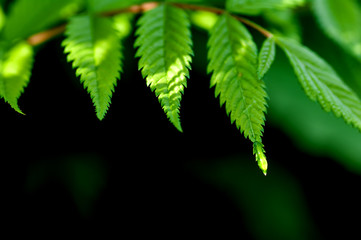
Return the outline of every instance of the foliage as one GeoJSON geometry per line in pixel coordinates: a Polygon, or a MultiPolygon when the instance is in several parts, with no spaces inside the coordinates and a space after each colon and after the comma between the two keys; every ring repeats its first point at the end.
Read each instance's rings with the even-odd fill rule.
{"type": "Polygon", "coordinates": [[[354,125],[357,128],[361,130],[361,108],[360,101],[355,93],[345,85],[335,71],[322,59],[305,47],[302,46],[296,42],[281,38],[277,38],[278,43],[284,50],[289,58],[297,76],[304,90],[310,99],[319,102],[325,111],[333,111],[337,117],[343,117],[347,123],[354,125]]]}
{"type": "Polygon", "coordinates": [[[348,52],[353,55],[361,62],[361,28],[356,26],[361,26],[361,7],[356,0],[347,0],[343,1],[331,0],[315,0],[314,9],[315,15],[322,27],[322,28],[326,34],[348,52]]]}
{"type": "Polygon", "coordinates": [[[191,27],[192,22],[197,25],[190,12],[204,11],[213,15],[202,15],[212,20],[205,24],[198,24],[210,32],[208,58],[209,58],[208,71],[211,75],[210,86],[214,88],[216,97],[220,98],[220,106],[224,105],[231,122],[253,143],[253,151],[260,167],[266,175],[267,165],[262,138],[267,108],[267,92],[263,79],[272,68],[276,53],[276,44],[285,52],[304,91],[310,99],[319,103],[324,110],[344,119],[348,123],[361,131],[361,102],[354,89],[348,86],[330,65],[311,49],[296,41],[301,39],[297,25],[297,10],[310,7],[323,31],[337,44],[355,59],[360,62],[361,44],[361,8],[357,0],[309,0],[270,1],[262,0],[229,0],[225,1],[179,0],[153,2],[142,0],[127,1],[123,0],[15,0],[10,3],[9,11],[2,5],[3,16],[0,21],[0,26],[3,26],[0,37],[0,96],[19,112],[18,100],[29,82],[34,58],[34,47],[65,31],[64,51],[84,86],[89,93],[95,107],[97,117],[102,121],[111,103],[111,98],[123,67],[123,40],[130,32],[130,15],[141,14],[136,25],[134,46],[138,49],[135,57],[139,57],[139,68],[149,87],[154,92],[170,122],[181,132],[180,107],[183,93],[189,78],[193,53],[191,27]],[[261,18],[271,26],[279,25],[274,34],[254,22],[237,14],[257,15],[257,22],[261,18]],[[257,45],[252,36],[255,30],[266,37],[259,54],[257,45]],[[271,17],[274,11],[280,13],[278,18],[271,17]]]}
{"type": "Polygon", "coordinates": [[[107,19],[88,15],[83,16],[76,16],[71,18],[65,34],[67,37],[62,44],[65,46],[64,52],[68,53],[68,61],[73,61],[73,66],[77,69],[76,73],[80,78],[84,85],[88,90],[92,98],[99,120],[103,119],[108,108],[112,93],[121,69],[121,40],[118,36],[116,31],[113,26],[111,21],[107,19]]]}
{"type": "Polygon", "coordinates": [[[215,95],[220,97],[220,105],[226,104],[226,112],[230,116],[232,124],[234,121],[241,132],[243,132],[245,137],[250,139],[254,144],[254,152],[262,170],[266,173],[266,165],[262,167],[261,160],[265,158],[259,156],[264,153],[261,145],[266,106],[266,93],[264,90],[264,84],[262,80],[258,78],[257,69],[257,59],[258,53],[256,45],[247,29],[230,15],[225,14],[219,18],[212,31],[209,43],[209,55],[210,61],[208,66],[209,72],[213,72],[211,80],[211,87],[215,86],[215,95]]]}
{"type": "Polygon", "coordinates": [[[134,45],[139,48],[136,54],[137,57],[141,57],[139,61],[139,67],[142,71],[143,77],[147,79],[147,84],[156,95],[169,119],[180,132],[182,129],[179,118],[179,109],[183,91],[187,84],[186,77],[189,77],[189,73],[192,51],[192,44],[189,19],[186,13],[182,10],[169,5],[162,5],[146,13],[138,22],[140,26],[136,34],[138,37],[134,45]]]}

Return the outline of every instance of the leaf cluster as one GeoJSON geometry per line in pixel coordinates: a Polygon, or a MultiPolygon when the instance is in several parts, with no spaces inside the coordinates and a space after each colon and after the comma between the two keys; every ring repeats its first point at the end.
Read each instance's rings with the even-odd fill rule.
{"type": "Polygon", "coordinates": [[[15,0],[8,9],[0,19],[0,96],[17,111],[22,113],[18,105],[18,100],[29,82],[35,53],[34,46],[45,43],[48,39],[64,31],[65,38],[62,44],[68,61],[72,63],[75,73],[89,94],[94,105],[97,117],[101,120],[106,116],[115,88],[123,70],[123,39],[129,35],[132,24],[132,15],[142,13],[136,24],[134,47],[137,49],[135,58],[139,58],[139,69],[148,86],[155,94],[168,119],[179,131],[183,131],[180,118],[181,99],[189,80],[193,53],[191,26],[198,23],[209,32],[208,51],[208,72],[211,76],[210,84],[229,117],[243,135],[253,143],[253,152],[260,168],[266,174],[268,166],[262,141],[267,109],[267,89],[263,80],[275,59],[277,46],[285,52],[306,95],[312,100],[319,103],[326,112],[333,112],[335,116],[342,118],[349,124],[361,131],[361,102],[354,90],[347,86],[332,67],[313,51],[299,42],[301,38],[297,26],[297,9],[310,7],[322,30],[337,44],[354,58],[361,62],[361,5],[355,0],[287,0],[232,0],[220,1],[188,0],[151,2],[142,0],[15,0]],[[270,26],[278,24],[278,30],[273,32],[238,14],[262,16],[270,26]],[[251,27],[266,37],[259,51],[250,31],[251,27]],[[191,17],[192,13],[199,14],[198,19],[191,17]],[[280,13],[276,18],[272,17],[272,12],[280,13]]]}

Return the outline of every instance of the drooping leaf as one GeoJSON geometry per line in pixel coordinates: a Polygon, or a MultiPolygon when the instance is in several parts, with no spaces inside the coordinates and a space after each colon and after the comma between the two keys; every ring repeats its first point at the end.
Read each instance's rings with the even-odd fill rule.
{"type": "MultiPolygon", "coordinates": [[[[267,75],[266,83],[268,92],[270,96],[268,121],[273,125],[285,132],[295,145],[303,151],[307,152],[313,155],[321,156],[333,159],[350,171],[361,174],[361,148],[359,147],[361,142],[361,134],[357,129],[345,123],[342,118],[337,118],[323,110],[306,96],[300,87],[292,68],[290,66],[288,60],[284,54],[279,53],[275,61],[267,75]]],[[[312,43],[312,48],[319,47],[323,43],[312,43]]],[[[324,51],[329,52],[328,45],[325,45],[324,51]]],[[[350,67],[345,67],[345,72],[349,71],[350,67]]],[[[333,58],[333,54],[328,59],[333,58]]],[[[334,56],[341,57],[336,54],[334,56]]],[[[345,65],[342,61],[341,65],[345,65]]]]}
{"type": "Polygon", "coordinates": [[[259,79],[262,79],[267,72],[271,66],[275,58],[276,50],[275,42],[273,37],[268,37],[264,42],[262,46],[259,54],[258,67],[258,75],[259,79]]]}
{"type": "Polygon", "coordinates": [[[122,69],[121,58],[122,60],[121,47],[121,40],[117,32],[113,27],[113,23],[108,19],[88,15],[72,17],[67,27],[66,34],[66,38],[63,43],[65,47],[64,51],[68,54],[68,61],[73,61],[73,67],[76,68],[76,72],[84,86],[89,92],[96,110],[97,116],[101,121],[104,117],[110,104],[113,91],[122,69]]]}
{"type": "Polygon", "coordinates": [[[284,50],[290,61],[294,69],[294,71],[307,95],[311,100],[319,102],[323,109],[327,112],[331,111],[338,117],[342,117],[347,123],[352,125],[361,131],[361,101],[353,91],[341,79],[329,64],[309,49],[295,41],[277,36],[276,41],[280,47],[284,50]]]}
{"type": "Polygon", "coordinates": [[[156,8],[147,12],[140,18],[138,23],[139,27],[136,33],[138,37],[134,45],[139,48],[135,56],[140,57],[139,64],[143,76],[146,80],[147,84],[156,95],[170,122],[180,131],[182,131],[179,116],[179,111],[182,94],[187,83],[187,77],[189,77],[189,73],[191,58],[193,54],[190,28],[190,22],[185,11],[167,4],[163,4],[156,8]]]}
{"type": "Polygon", "coordinates": [[[255,155],[256,159],[257,162],[260,169],[261,169],[265,176],[267,175],[268,163],[266,159],[264,147],[265,146],[261,143],[256,141],[253,145],[253,154],[255,155]]]}
{"type": "Polygon", "coordinates": [[[8,51],[3,53],[0,66],[0,96],[14,108],[17,112],[22,113],[18,105],[18,100],[28,83],[30,78],[32,69],[34,56],[32,47],[25,42],[21,42],[13,47],[8,51]]]}
{"type": "MultiPolygon", "coordinates": [[[[220,18],[211,33],[208,45],[209,49],[208,56],[210,60],[208,67],[208,72],[213,72],[211,79],[211,87],[215,86],[215,95],[220,97],[220,104],[225,106],[227,114],[230,115],[231,123],[235,122],[238,129],[248,138],[253,142],[262,143],[263,126],[265,121],[266,103],[266,95],[264,82],[258,78],[257,69],[257,58],[258,60],[257,48],[249,32],[243,25],[228,14],[224,14],[220,18]]],[[[257,148],[257,153],[264,152],[257,148]]]]}
{"type": "Polygon", "coordinates": [[[252,0],[227,0],[226,3],[226,8],[228,11],[250,15],[259,14],[263,11],[268,10],[283,9],[288,8],[292,8],[304,5],[306,1],[307,0],[252,0]]]}
{"type": "Polygon", "coordinates": [[[65,18],[70,14],[78,9],[81,4],[82,0],[63,0],[59,1],[49,0],[16,0],[13,4],[5,25],[4,27],[3,34],[4,38],[10,40],[19,39],[23,39],[30,36],[30,35],[44,30],[53,24],[60,20],[65,18]]]}
{"type": "Polygon", "coordinates": [[[328,36],[342,47],[348,52],[356,57],[361,63],[361,7],[357,0],[314,0],[314,12],[321,26],[321,27],[328,36]]]}

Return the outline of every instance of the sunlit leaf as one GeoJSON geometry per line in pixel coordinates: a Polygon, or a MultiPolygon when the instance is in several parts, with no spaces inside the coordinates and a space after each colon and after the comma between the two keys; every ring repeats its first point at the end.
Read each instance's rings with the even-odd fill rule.
{"type": "Polygon", "coordinates": [[[187,83],[187,77],[189,77],[189,73],[191,58],[193,54],[190,27],[190,21],[188,16],[184,10],[176,8],[167,4],[164,4],[146,13],[140,18],[138,23],[139,27],[136,33],[138,37],[135,44],[138,49],[136,56],[140,57],[139,64],[139,69],[141,69],[143,77],[145,77],[148,85],[155,93],[169,120],[179,131],[182,131],[179,116],[179,111],[182,95],[187,83]]]}
{"type": "MultiPolygon", "coordinates": [[[[247,29],[238,21],[228,14],[223,14],[211,32],[211,36],[208,43],[209,47],[208,57],[210,60],[208,67],[208,72],[212,72],[211,83],[211,87],[215,86],[215,95],[220,97],[220,105],[225,104],[226,111],[230,118],[232,123],[235,122],[237,127],[245,136],[253,142],[262,142],[263,126],[265,121],[266,103],[266,95],[264,82],[258,78],[257,70],[258,54],[257,47],[247,29]]],[[[258,149],[256,152],[263,152],[258,149]]]]}
{"type": "Polygon", "coordinates": [[[102,121],[109,107],[113,91],[122,69],[121,60],[121,40],[117,32],[113,27],[113,23],[109,19],[85,15],[83,16],[77,16],[72,18],[67,28],[66,34],[67,38],[63,42],[65,53],[68,53],[68,61],[73,61],[73,67],[76,68],[76,73],[90,94],[96,109],[97,117],[102,121]]]}
{"type": "Polygon", "coordinates": [[[3,58],[1,62],[0,69],[0,96],[7,102],[17,111],[20,113],[22,113],[18,105],[18,100],[20,96],[23,92],[25,87],[27,86],[30,79],[34,56],[32,47],[25,42],[21,42],[13,47],[8,51],[4,53],[3,58]]]}

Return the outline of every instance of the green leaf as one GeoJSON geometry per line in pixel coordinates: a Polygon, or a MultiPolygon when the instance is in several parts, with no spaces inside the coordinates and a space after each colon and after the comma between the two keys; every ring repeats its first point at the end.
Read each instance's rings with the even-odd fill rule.
{"type": "Polygon", "coordinates": [[[314,0],[314,13],[318,20],[324,32],[333,40],[337,43],[349,53],[351,54],[361,61],[361,8],[357,0],[314,0]]]}
{"type": "Polygon", "coordinates": [[[248,138],[253,142],[262,142],[263,125],[265,121],[266,103],[266,95],[264,82],[258,78],[257,69],[257,61],[258,59],[257,48],[249,32],[243,25],[228,14],[224,14],[220,18],[211,33],[208,45],[209,49],[208,56],[210,60],[208,67],[208,72],[213,72],[211,79],[211,87],[215,86],[215,95],[220,97],[220,105],[225,104],[226,112],[230,116],[232,124],[234,121],[238,129],[248,138]]]}
{"type": "Polygon", "coordinates": [[[101,121],[104,117],[110,104],[113,91],[116,84],[117,78],[120,78],[120,73],[122,70],[121,58],[122,60],[121,47],[121,40],[118,36],[118,32],[113,28],[113,24],[109,19],[85,15],[71,18],[66,31],[66,38],[63,43],[65,47],[64,52],[68,54],[68,62],[73,61],[73,67],[76,68],[76,72],[84,86],[89,92],[96,110],[97,116],[101,121]]]}
{"type": "MultiPolygon", "coordinates": [[[[266,83],[268,92],[270,96],[268,122],[285,132],[295,145],[303,151],[313,155],[330,158],[335,160],[349,171],[361,174],[361,150],[360,146],[361,140],[361,135],[359,131],[351,126],[346,124],[341,118],[337,118],[323,110],[306,96],[300,87],[295,75],[286,57],[281,53],[277,55],[276,60],[267,75],[266,83]]],[[[326,44],[312,42],[312,47],[324,47],[324,51],[329,52],[329,48],[326,44]]],[[[345,53],[330,55],[327,59],[336,57],[340,58],[345,53]]],[[[345,67],[344,61],[338,63],[345,67]]],[[[345,73],[351,69],[346,66],[345,73]]],[[[310,37],[312,40],[315,36],[310,37]]]]}
{"type": "Polygon", "coordinates": [[[50,26],[65,18],[71,14],[78,9],[82,1],[80,0],[63,0],[59,1],[49,0],[17,0],[13,4],[5,25],[3,32],[4,38],[9,40],[20,39],[24,39],[35,33],[45,30],[50,26]]]}
{"type": "Polygon", "coordinates": [[[0,96],[14,108],[18,112],[23,114],[20,109],[18,105],[18,100],[28,83],[30,78],[33,62],[34,55],[33,50],[31,46],[25,42],[21,42],[13,47],[9,51],[4,53],[1,61],[0,90],[0,96]]]}
{"type": "MultiPolygon", "coordinates": [[[[320,239],[319,229],[315,228],[314,218],[310,211],[306,200],[297,178],[288,170],[284,169],[275,162],[272,166],[272,176],[266,180],[253,172],[253,166],[246,161],[247,157],[241,155],[237,155],[230,158],[224,156],[207,161],[193,161],[190,167],[207,185],[211,184],[217,189],[226,194],[237,207],[231,212],[236,214],[237,210],[246,223],[244,226],[248,230],[251,235],[245,239],[270,240],[303,240],[320,239]]],[[[223,231],[221,239],[234,239],[234,233],[223,231]]],[[[236,239],[242,239],[241,236],[236,239]]]]}
{"type": "Polygon", "coordinates": [[[189,77],[189,72],[191,60],[193,53],[189,19],[184,10],[176,8],[166,4],[163,4],[156,8],[147,12],[140,18],[138,23],[139,27],[136,33],[138,37],[134,45],[139,48],[135,56],[140,57],[139,64],[139,69],[142,69],[142,74],[146,79],[147,84],[156,95],[170,122],[180,131],[182,131],[179,116],[179,111],[182,94],[187,83],[187,77],[189,77]]]}
{"type": "Polygon", "coordinates": [[[342,117],[347,123],[352,125],[361,131],[361,101],[357,96],[341,79],[329,64],[309,49],[295,41],[277,36],[276,41],[285,52],[288,57],[301,84],[308,97],[312,100],[319,102],[323,109],[327,112],[331,111],[338,117],[342,117]]]}
{"type": "Polygon", "coordinates": [[[275,41],[273,37],[270,37],[266,39],[263,44],[259,54],[258,67],[258,76],[261,80],[270,68],[275,58],[276,49],[275,45],[275,41]]]}
{"type": "Polygon", "coordinates": [[[190,17],[193,25],[198,27],[207,31],[209,31],[213,28],[216,23],[218,19],[218,15],[214,13],[203,11],[195,11],[190,14],[190,17]]]}
{"type": "Polygon", "coordinates": [[[264,146],[262,143],[258,142],[254,142],[253,147],[253,154],[255,155],[256,159],[257,162],[260,169],[261,169],[265,176],[267,175],[268,164],[266,158],[265,153],[264,146]]]}
{"type": "Polygon", "coordinates": [[[113,17],[114,27],[118,34],[121,39],[125,38],[131,33],[132,29],[132,22],[134,15],[129,13],[130,14],[120,14],[113,17]]]}
{"type": "Polygon", "coordinates": [[[226,3],[226,8],[228,11],[245,14],[250,15],[260,14],[262,12],[266,10],[272,10],[279,9],[292,8],[304,5],[306,1],[307,0],[251,0],[227,0],[226,3]]]}

